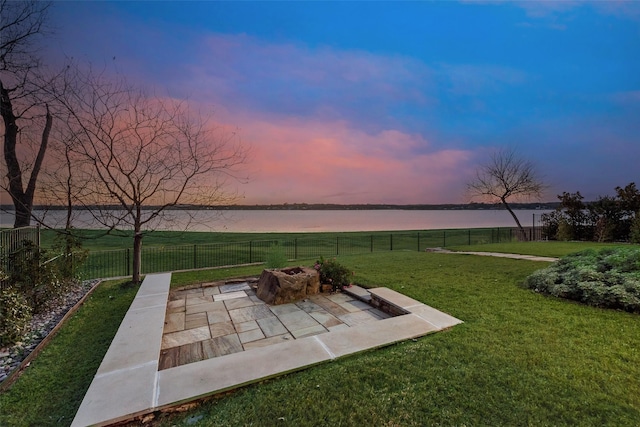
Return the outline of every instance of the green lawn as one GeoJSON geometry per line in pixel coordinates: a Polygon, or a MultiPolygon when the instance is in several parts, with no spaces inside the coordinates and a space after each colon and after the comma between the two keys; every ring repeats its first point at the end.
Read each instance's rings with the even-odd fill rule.
{"type": "Polygon", "coordinates": [[[137,289],[114,282],[101,284],[38,357],[34,360],[26,371],[8,391],[0,395],[0,426],[62,426],[70,424],[122,320],[135,296],[137,289]]]}
{"type": "MultiPolygon", "coordinates": [[[[637,315],[582,306],[574,303],[542,296],[517,286],[532,272],[547,265],[529,261],[408,251],[339,257],[339,261],[355,271],[355,281],[366,286],[387,286],[462,319],[465,323],[444,332],[357,355],[250,386],[208,401],[185,413],[161,416],[157,423],[164,426],[281,425],[293,426],[338,425],[467,425],[508,426],[525,425],[636,426],[640,424],[640,323],[637,315]]],[[[117,317],[109,307],[128,305],[134,290],[103,286],[35,362],[11,390],[0,397],[0,425],[67,425],[83,394],[108,345],[117,317]],[[86,335],[100,336],[100,344],[87,351],[86,335]]],[[[259,267],[175,274],[173,285],[259,273],[259,267]]],[[[566,250],[547,245],[539,255],[550,255],[566,250]]]]}
{"type": "MultiPolygon", "coordinates": [[[[306,239],[327,240],[335,242],[337,238],[353,239],[357,240],[373,236],[377,245],[388,244],[390,233],[399,236],[414,236],[418,233],[422,235],[421,247],[449,246],[453,244],[464,244],[489,241],[496,239],[507,240],[509,235],[509,228],[501,228],[499,233],[495,228],[476,228],[478,229],[432,230],[353,232],[284,233],[249,233],[227,232],[198,232],[154,231],[144,236],[144,246],[159,247],[190,245],[205,245],[215,243],[230,243],[237,242],[306,239]]],[[[107,236],[102,230],[75,230],[83,239],[83,247],[92,251],[119,249],[131,247],[133,243],[133,233],[129,231],[115,231],[107,236]]],[[[41,239],[43,247],[51,247],[55,241],[56,232],[44,228],[41,232],[41,239]]],[[[394,244],[403,244],[400,240],[394,244]]]]}
{"type": "MultiPolygon", "coordinates": [[[[395,251],[422,251],[428,248],[458,245],[466,245],[511,240],[510,228],[479,228],[473,229],[406,231],[312,233],[232,233],[156,231],[145,236],[142,248],[142,274],[149,273],[249,264],[265,261],[274,245],[279,245],[288,259],[300,259],[395,251]]],[[[97,230],[76,230],[83,237],[83,247],[89,251],[88,255],[78,267],[77,274],[86,279],[121,277],[131,275],[133,256],[131,249],[132,241],[131,233],[117,232],[113,236],[97,230]]],[[[43,230],[42,243],[44,247],[52,247],[55,235],[52,230],[43,230]]]]}

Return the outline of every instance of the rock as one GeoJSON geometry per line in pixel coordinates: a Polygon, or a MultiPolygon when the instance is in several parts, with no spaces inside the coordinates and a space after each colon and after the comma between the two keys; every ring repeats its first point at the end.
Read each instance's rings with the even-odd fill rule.
{"type": "Polygon", "coordinates": [[[266,303],[275,305],[288,303],[304,299],[306,296],[316,294],[319,292],[320,285],[318,272],[314,268],[298,267],[275,270],[263,270],[263,271],[258,281],[257,296],[266,303]]]}
{"type": "Polygon", "coordinates": [[[324,293],[332,292],[333,290],[333,286],[329,284],[325,284],[321,285],[321,291],[324,293]]]}

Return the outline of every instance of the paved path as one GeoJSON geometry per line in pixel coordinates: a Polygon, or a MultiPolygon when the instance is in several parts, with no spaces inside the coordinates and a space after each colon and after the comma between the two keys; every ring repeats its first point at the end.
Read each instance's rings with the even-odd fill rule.
{"type": "Polygon", "coordinates": [[[487,256],[507,258],[514,259],[520,259],[532,261],[549,262],[554,262],[559,260],[559,258],[538,256],[533,255],[513,254],[508,253],[486,252],[460,251],[452,251],[438,248],[432,252],[451,254],[475,255],[480,256],[487,256]]]}

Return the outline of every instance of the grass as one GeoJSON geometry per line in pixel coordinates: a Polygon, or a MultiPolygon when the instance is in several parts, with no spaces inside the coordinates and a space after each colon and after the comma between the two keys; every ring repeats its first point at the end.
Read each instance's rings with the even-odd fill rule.
{"type": "MultiPolygon", "coordinates": [[[[280,425],[286,426],[339,425],[529,425],[634,426],[640,424],[640,326],[637,315],[583,306],[575,303],[545,297],[517,286],[532,272],[548,264],[529,261],[408,251],[338,257],[339,261],[355,272],[355,281],[368,286],[388,286],[465,321],[451,330],[354,356],[250,386],[204,402],[188,412],[158,417],[157,426],[280,425]]],[[[43,353],[7,393],[0,397],[0,425],[28,425],[67,424],[77,408],[104,351],[115,330],[103,334],[102,329],[112,329],[116,316],[107,315],[110,303],[131,299],[133,290],[121,290],[112,301],[106,297],[119,287],[98,290],[91,303],[81,310],[50,346],[59,349],[43,353]],[[71,364],[64,359],[90,345],[81,340],[83,335],[103,335],[103,346],[71,364]],[[76,379],[76,364],[83,367],[86,373],[76,379]],[[99,361],[95,364],[82,362],[86,358],[99,361]]],[[[175,274],[172,285],[256,274],[262,267],[238,268],[175,274]]],[[[557,250],[548,245],[540,255],[549,255],[557,250]]]]}
{"type": "Polygon", "coordinates": [[[339,260],[356,271],[356,281],[371,286],[388,286],[464,320],[464,324],[445,332],[352,357],[242,389],[230,395],[211,400],[191,411],[161,420],[160,426],[184,426],[197,419],[200,426],[235,425],[468,425],[531,425],[634,426],[640,422],[640,384],[635,380],[640,372],[640,323],[637,316],[615,311],[600,310],[540,296],[515,285],[544,264],[528,261],[408,252],[345,257],[339,260]]]}
{"type": "Polygon", "coordinates": [[[100,285],[75,315],[67,323],[38,357],[34,360],[26,371],[8,391],[0,395],[0,426],[57,426],[70,424],[119,326],[135,295],[137,288],[126,286],[121,282],[108,282],[100,285]]]}
{"type": "MultiPolygon", "coordinates": [[[[157,231],[146,235],[142,249],[142,274],[150,273],[248,264],[267,261],[276,243],[287,259],[302,259],[314,257],[410,250],[421,251],[427,248],[504,240],[510,238],[510,229],[481,229],[366,232],[314,233],[230,233],[157,231]]],[[[83,247],[89,251],[88,256],[78,268],[78,274],[84,278],[106,278],[127,276],[131,274],[133,256],[131,252],[132,237],[130,232],[120,232],[116,235],[107,235],[97,230],[77,230],[84,237],[83,247]]],[[[43,247],[48,247],[54,243],[54,232],[46,229],[42,234],[43,247]]]]}
{"type": "MultiPolygon", "coordinates": [[[[254,241],[290,240],[300,238],[335,242],[337,238],[353,239],[374,238],[376,245],[388,245],[390,233],[399,236],[415,236],[419,232],[421,236],[421,247],[431,247],[458,244],[467,244],[468,242],[498,240],[498,233],[504,241],[509,235],[509,228],[501,228],[499,233],[493,228],[478,228],[474,229],[436,230],[347,232],[289,233],[257,233],[156,231],[151,232],[144,237],[144,246],[159,247],[189,245],[205,245],[215,243],[232,243],[254,241]],[[443,233],[446,233],[446,239],[443,239],[443,233]]],[[[107,236],[102,230],[76,230],[83,240],[83,247],[92,251],[111,250],[132,247],[133,243],[133,233],[129,231],[117,231],[107,236]]],[[[49,247],[53,245],[56,234],[54,230],[42,229],[41,234],[42,246],[49,247]]],[[[393,244],[402,244],[401,241],[393,244]]]]}
{"type": "Polygon", "coordinates": [[[231,277],[258,276],[266,266],[260,265],[213,269],[189,271],[174,273],[172,274],[171,287],[174,288],[196,283],[202,283],[216,281],[231,277]]]}
{"type": "MultiPolygon", "coordinates": [[[[145,236],[141,254],[143,274],[246,264],[266,261],[277,243],[287,259],[303,259],[313,257],[410,250],[421,251],[427,248],[464,246],[468,248],[488,242],[511,240],[511,228],[477,228],[469,229],[357,232],[283,233],[244,233],[153,231],[145,236]]],[[[133,257],[131,249],[134,234],[130,231],[116,231],[108,235],[102,230],[76,230],[77,235],[82,236],[82,245],[89,253],[76,272],[84,279],[124,277],[131,275],[133,257]]],[[[41,234],[42,246],[46,248],[52,247],[57,233],[53,230],[44,229],[41,234]]]]}

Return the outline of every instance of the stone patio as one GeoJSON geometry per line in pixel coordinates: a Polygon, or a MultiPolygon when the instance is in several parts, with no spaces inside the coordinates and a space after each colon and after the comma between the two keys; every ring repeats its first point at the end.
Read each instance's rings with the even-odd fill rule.
{"type": "Polygon", "coordinates": [[[159,371],[215,357],[223,356],[251,349],[285,342],[389,318],[390,315],[346,293],[326,294],[317,294],[295,303],[269,306],[257,297],[249,281],[231,284],[217,283],[203,284],[199,288],[174,291],[169,294],[169,298],[159,361],[159,371]]]}
{"type": "Polygon", "coordinates": [[[339,358],[446,329],[463,322],[449,315],[387,288],[366,289],[354,287],[349,294],[317,295],[293,304],[268,306],[257,299],[247,283],[199,287],[169,294],[171,273],[147,275],[123,320],[74,418],[72,426],[107,425],[125,421],[160,410],[339,358]],[[387,308],[384,313],[373,306],[387,308]]]}

